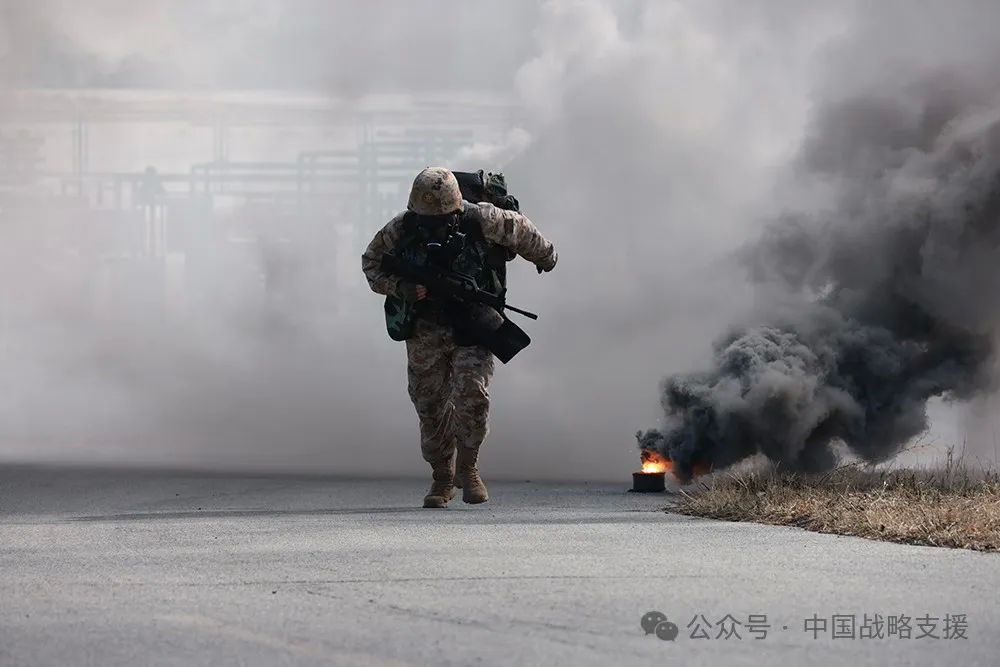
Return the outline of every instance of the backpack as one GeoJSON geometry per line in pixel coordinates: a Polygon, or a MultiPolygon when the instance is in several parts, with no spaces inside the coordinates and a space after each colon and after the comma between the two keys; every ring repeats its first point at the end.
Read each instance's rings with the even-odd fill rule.
{"type": "Polygon", "coordinates": [[[453,172],[458,182],[463,199],[474,203],[483,202],[488,202],[500,208],[520,212],[518,199],[508,192],[504,175],[500,173],[485,173],[482,169],[475,172],[453,172]]]}
{"type": "MultiPolygon", "coordinates": [[[[508,192],[506,181],[502,173],[485,173],[482,169],[475,172],[453,172],[458,182],[464,200],[476,203],[481,202],[487,202],[502,209],[520,212],[519,200],[508,192]]],[[[503,287],[506,288],[506,262],[512,261],[516,256],[514,252],[504,247],[489,243],[489,254],[488,258],[491,266],[498,275],[503,287]]]]}

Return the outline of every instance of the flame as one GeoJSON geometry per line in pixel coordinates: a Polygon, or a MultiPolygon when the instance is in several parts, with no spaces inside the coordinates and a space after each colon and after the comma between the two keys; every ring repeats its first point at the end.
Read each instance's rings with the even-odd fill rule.
{"type": "MultiPolygon", "coordinates": [[[[652,450],[642,449],[640,454],[642,465],[641,469],[643,473],[668,473],[677,480],[677,476],[673,469],[673,462],[669,459],[658,453],[652,450]]],[[[691,470],[690,479],[696,478],[709,473],[712,471],[712,464],[702,461],[694,462],[691,470]]]]}
{"type": "Polygon", "coordinates": [[[672,462],[661,455],[651,450],[643,449],[641,451],[642,473],[666,473],[672,466],[672,462]]]}

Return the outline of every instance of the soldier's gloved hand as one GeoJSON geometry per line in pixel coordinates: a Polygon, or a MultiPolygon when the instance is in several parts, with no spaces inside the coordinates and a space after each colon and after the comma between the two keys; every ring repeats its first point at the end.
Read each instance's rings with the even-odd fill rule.
{"type": "Polygon", "coordinates": [[[401,279],[397,285],[396,292],[399,297],[407,301],[414,302],[424,299],[427,295],[427,291],[425,286],[412,283],[401,279]]]}
{"type": "Polygon", "coordinates": [[[558,259],[558,255],[553,248],[552,252],[547,258],[536,263],[536,268],[538,273],[547,272],[551,271],[556,265],[558,259]]]}

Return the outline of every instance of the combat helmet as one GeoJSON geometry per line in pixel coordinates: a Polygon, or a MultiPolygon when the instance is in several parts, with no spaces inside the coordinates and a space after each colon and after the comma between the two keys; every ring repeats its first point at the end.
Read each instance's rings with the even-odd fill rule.
{"type": "Polygon", "coordinates": [[[462,196],[458,182],[453,173],[448,169],[439,167],[427,167],[416,176],[411,189],[407,208],[420,216],[440,216],[463,211],[462,196]]]}

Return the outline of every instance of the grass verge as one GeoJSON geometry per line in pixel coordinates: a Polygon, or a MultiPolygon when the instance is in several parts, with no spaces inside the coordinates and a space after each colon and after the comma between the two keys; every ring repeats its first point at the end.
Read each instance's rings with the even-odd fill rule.
{"type": "Polygon", "coordinates": [[[1000,477],[995,473],[972,474],[948,466],[940,471],[904,470],[877,471],[848,466],[820,475],[797,474],[778,470],[723,473],[682,492],[676,511],[689,515],[735,521],[745,521],[802,527],[809,530],[921,545],[961,548],[983,551],[1000,551],[1000,477]]]}

